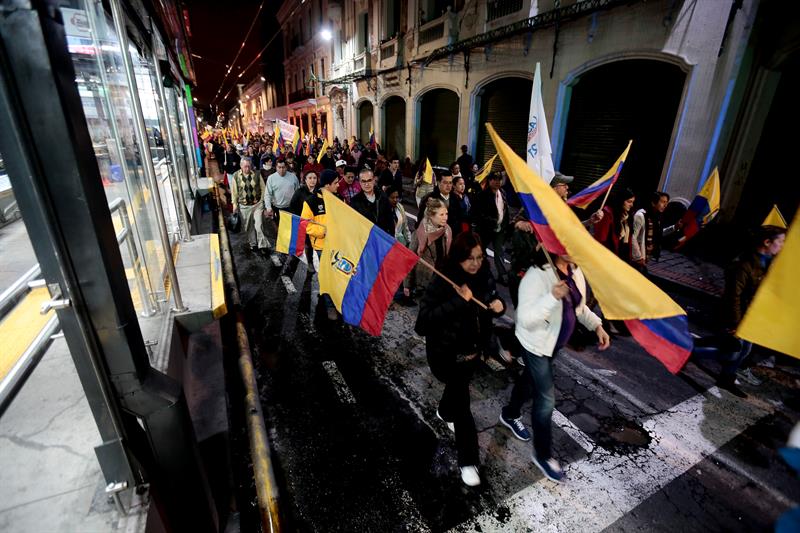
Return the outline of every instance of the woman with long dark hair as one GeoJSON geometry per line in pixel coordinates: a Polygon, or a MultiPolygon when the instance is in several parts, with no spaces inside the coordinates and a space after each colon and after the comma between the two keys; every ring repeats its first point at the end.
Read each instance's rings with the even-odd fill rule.
{"type": "Polygon", "coordinates": [[[618,256],[627,261],[631,261],[631,242],[632,234],[631,229],[632,209],[635,202],[635,193],[629,189],[625,188],[617,192],[603,209],[603,218],[594,225],[594,237],[618,256]]]}
{"type": "Polygon", "coordinates": [[[470,487],[481,484],[478,470],[479,458],[477,433],[470,407],[469,384],[475,367],[479,360],[478,356],[485,334],[482,330],[487,322],[491,325],[491,317],[503,315],[505,305],[495,292],[493,280],[479,237],[470,231],[459,235],[454,241],[443,272],[456,286],[437,276],[432,280],[421,302],[415,329],[417,333],[426,337],[426,355],[432,374],[446,386],[437,410],[437,416],[444,421],[455,434],[458,459],[462,481],[470,487]],[[488,310],[484,310],[471,300],[473,296],[488,305],[488,310]]]}

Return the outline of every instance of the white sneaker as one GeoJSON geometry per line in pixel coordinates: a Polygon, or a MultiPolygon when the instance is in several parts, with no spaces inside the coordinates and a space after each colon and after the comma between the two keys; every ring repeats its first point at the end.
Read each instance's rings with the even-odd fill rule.
{"type": "Polygon", "coordinates": [[[737,377],[742,380],[749,384],[754,386],[758,386],[762,384],[762,380],[754,375],[751,369],[747,368],[748,369],[741,370],[737,372],[737,377]]]}
{"type": "Polygon", "coordinates": [[[477,467],[475,466],[465,466],[460,468],[462,481],[468,486],[472,487],[480,485],[481,482],[477,467]]]}

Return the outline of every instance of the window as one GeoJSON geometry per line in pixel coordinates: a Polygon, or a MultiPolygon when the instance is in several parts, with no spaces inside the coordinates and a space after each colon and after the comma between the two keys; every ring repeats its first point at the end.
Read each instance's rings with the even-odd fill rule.
{"type": "Polygon", "coordinates": [[[401,2],[400,0],[386,0],[385,5],[386,12],[384,18],[385,25],[384,30],[384,39],[390,39],[396,36],[400,30],[400,24],[401,2]]]}
{"type": "Polygon", "coordinates": [[[325,79],[326,75],[325,74],[325,59],[321,57],[320,64],[320,68],[319,77],[323,79],[325,79]]]}
{"type": "Polygon", "coordinates": [[[358,43],[357,41],[358,48],[357,52],[360,53],[369,49],[369,23],[368,12],[364,12],[358,16],[358,43]]]}

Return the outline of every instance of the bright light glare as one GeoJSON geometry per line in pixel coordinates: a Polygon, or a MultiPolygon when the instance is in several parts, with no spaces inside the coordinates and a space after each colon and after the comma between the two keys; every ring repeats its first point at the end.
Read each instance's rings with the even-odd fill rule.
{"type": "Polygon", "coordinates": [[[332,38],[332,34],[330,30],[328,29],[323,29],[320,34],[323,39],[329,42],[332,38]]]}

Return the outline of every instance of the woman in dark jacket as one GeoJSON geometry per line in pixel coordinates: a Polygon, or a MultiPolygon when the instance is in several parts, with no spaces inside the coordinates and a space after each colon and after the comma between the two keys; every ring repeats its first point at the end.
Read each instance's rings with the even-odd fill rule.
{"type": "MultiPolygon", "coordinates": [[[[300,216],[302,212],[304,203],[312,198],[317,190],[318,176],[316,170],[308,170],[303,177],[304,187],[299,187],[293,195],[289,205],[289,211],[293,214],[300,216]]],[[[305,253],[307,262],[307,267],[309,272],[314,272],[313,249],[309,236],[306,235],[305,253]]],[[[293,275],[295,269],[298,262],[296,256],[291,256],[289,260],[289,266],[286,272],[287,275],[293,275]]]]}
{"type": "Polygon", "coordinates": [[[426,354],[431,371],[436,378],[446,385],[436,413],[455,434],[459,465],[463,482],[469,486],[476,486],[481,483],[477,467],[479,460],[477,432],[470,408],[469,385],[474,368],[478,361],[478,353],[490,331],[491,317],[503,315],[505,304],[497,295],[489,266],[485,258],[479,237],[470,231],[459,235],[453,242],[443,274],[455,283],[455,287],[437,275],[431,282],[421,302],[415,330],[426,337],[426,354]],[[474,297],[489,306],[485,311],[470,299],[474,297]]]}

